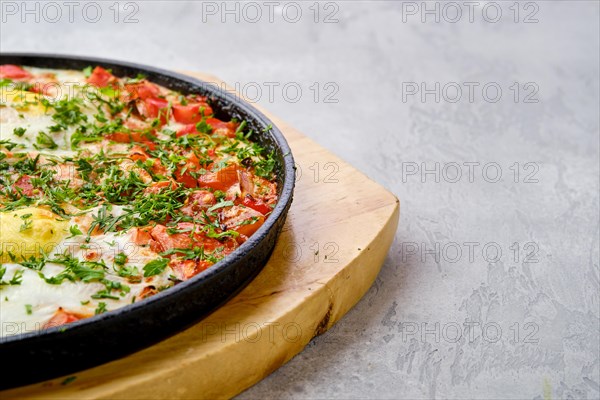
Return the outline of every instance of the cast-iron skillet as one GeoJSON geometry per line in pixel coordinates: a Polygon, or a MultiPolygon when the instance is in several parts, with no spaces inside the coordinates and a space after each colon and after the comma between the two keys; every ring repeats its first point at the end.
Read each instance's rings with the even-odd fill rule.
{"type": "Polygon", "coordinates": [[[63,326],[0,338],[0,361],[3,371],[0,375],[0,389],[19,386],[68,374],[124,356],[155,343],[186,328],[204,317],[238,292],[258,274],[271,254],[292,201],[295,178],[294,161],[287,143],[279,129],[259,111],[230,93],[206,82],[173,72],[136,64],[95,58],[54,55],[0,53],[0,64],[13,64],[26,66],[77,70],[96,65],[111,69],[116,76],[136,77],[140,73],[146,75],[149,80],[165,87],[185,93],[196,93],[208,96],[218,118],[245,120],[254,133],[252,139],[276,154],[279,200],[272,213],[260,229],[235,251],[214,266],[192,278],[158,294],[122,308],[63,326]]]}

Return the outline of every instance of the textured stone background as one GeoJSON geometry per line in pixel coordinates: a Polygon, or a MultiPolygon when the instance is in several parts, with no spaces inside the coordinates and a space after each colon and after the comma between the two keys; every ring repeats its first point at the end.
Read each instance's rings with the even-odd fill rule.
{"type": "MultiPolygon", "coordinates": [[[[297,24],[285,21],[295,19],[294,8],[276,7],[270,24],[267,6],[258,1],[263,19],[253,24],[256,11],[239,4],[239,24],[234,14],[221,15],[223,3],[179,2],[123,2],[116,24],[110,2],[99,2],[103,13],[96,24],[82,19],[82,4],[70,24],[66,7],[59,22],[50,8],[35,23],[35,15],[7,15],[4,1],[0,50],[70,53],[128,60],[169,68],[203,70],[240,86],[262,104],[393,191],[403,202],[397,236],[381,274],[364,299],[330,331],[313,341],[299,356],[239,397],[243,398],[536,398],[600,398],[599,324],[599,3],[595,1],[542,1],[516,4],[480,2],[473,10],[473,22],[469,21],[468,8],[460,1],[462,15],[456,22],[456,10],[430,1],[428,9],[440,8],[440,22],[432,15],[421,15],[423,4],[385,1],[320,3],[317,24],[313,2],[301,3],[302,16],[297,24]],[[439,103],[434,93],[410,95],[409,90],[422,84],[433,91],[439,82],[439,103]],[[303,89],[299,101],[294,102],[291,88],[286,98],[280,89],[287,83],[303,89]],[[122,17],[135,10],[137,22],[125,24],[122,17]],[[281,85],[269,99],[268,81],[281,85]],[[465,82],[476,84],[471,100],[465,82]],[[500,87],[503,95],[496,103],[494,87],[500,87]],[[463,88],[461,99],[455,102],[457,85],[463,88]],[[456,163],[462,167],[462,176],[456,180],[456,163]],[[499,7],[503,18],[492,23],[499,7]],[[486,98],[481,89],[488,83],[486,98]],[[497,170],[503,174],[495,183],[497,170]]],[[[88,9],[87,19],[95,19],[94,9],[88,9]]]]}

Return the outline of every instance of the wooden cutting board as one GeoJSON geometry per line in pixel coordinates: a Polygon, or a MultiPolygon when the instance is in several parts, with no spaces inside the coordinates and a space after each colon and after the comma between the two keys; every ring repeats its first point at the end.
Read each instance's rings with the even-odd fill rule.
{"type": "MultiPolygon", "coordinates": [[[[294,200],[283,231],[270,260],[258,277],[233,299],[196,325],[154,346],[119,360],[61,378],[0,393],[0,398],[122,399],[177,398],[229,398],[252,386],[298,354],[314,337],[323,333],[342,317],[367,291],[379,272],[395,234],[399,217],[399,201],[395,196],[346,163],[268,112],[261,110],[282,130],[290,145],[298,167],[298,174],[294,200]]],[[[189,74],[222,86],[220,79],[202,74],[189,74]]],[[[6,368],[10,363],[2,360],[6,368]]]]}

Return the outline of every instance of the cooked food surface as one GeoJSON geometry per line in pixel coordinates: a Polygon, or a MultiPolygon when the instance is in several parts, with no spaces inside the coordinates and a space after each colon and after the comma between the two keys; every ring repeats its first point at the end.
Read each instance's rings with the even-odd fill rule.
{"type": "Polygon", "coordinates": [[[65,324],[115,309],[160,292],[209,268],[238,247],[262,225],[277,201],[273,156],[250,140],[252,133],[243,121],[224,121],[215,117],[209,99],[199,95],[178,93],[150,82],[144,76],[118,77],[100,66],[79,71],[42,69],[11,65],[0,65],[0,336],[8,336],[65,324]]]}

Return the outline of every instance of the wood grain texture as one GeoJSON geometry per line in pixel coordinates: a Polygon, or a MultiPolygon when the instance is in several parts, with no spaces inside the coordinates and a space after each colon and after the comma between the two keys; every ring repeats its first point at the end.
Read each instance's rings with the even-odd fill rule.
{"type": "MultiPolygon", "coordinates": [[[[381,268],[396,231],[399,217],[399,202],[395,196],[346,163],[268,112],[261,110],[282,130],[292,148],[299,174],[293,203],[285,226],[270,260],[258,277],[233,299],[198,324],[152,347],[116,361],[75,374],[76,378],[66,385],[62,384],[66,377],[0,393],[1,398],[122,399],[174,398],[229,398],[258,382],[302,350],[313,337],[323,333],[344,315],[368,290],[381,268]],[[320,173],[318,179],[309,167],[319,164],[320,173]]],[[[216,77],[198,74],[192,74],[202,79],[222,84],[216,77]]]]}

